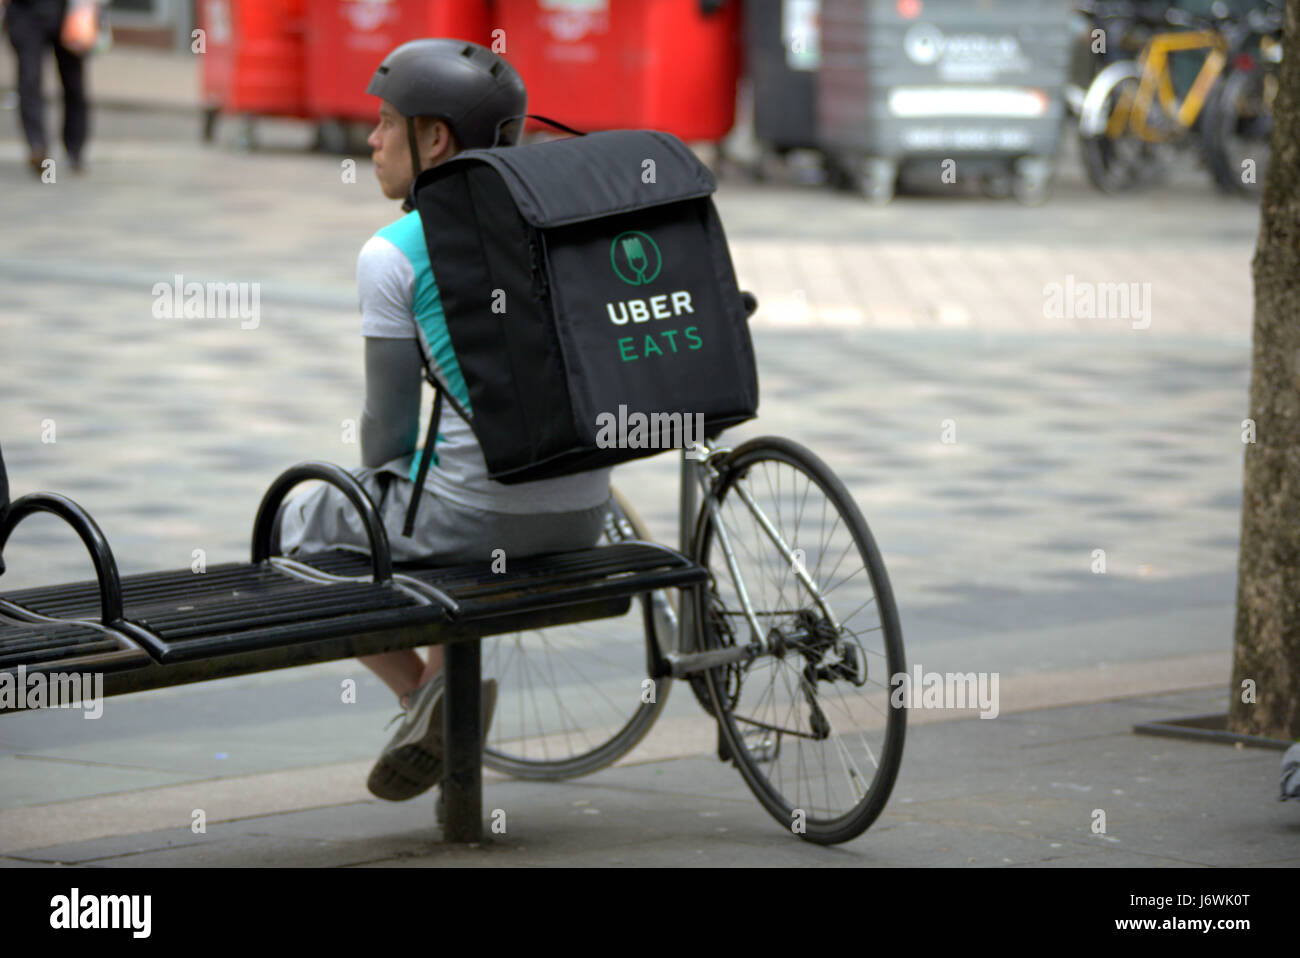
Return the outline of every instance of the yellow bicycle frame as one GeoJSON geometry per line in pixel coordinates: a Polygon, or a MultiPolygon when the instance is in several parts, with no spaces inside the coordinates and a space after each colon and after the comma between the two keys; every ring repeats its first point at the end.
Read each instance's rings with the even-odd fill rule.
{"type": "Polygon", "coordinates": [[[1162,112],[1176,124],[1180,133],[1190,130],[1227,63],[1227,42],[1219,33],[1212,31],[1177,31],[1157,34],[1150,38],[1140,57],[1141,75],[1136,92],[1124,94],[1107,122],[1106,136],[1113,139],[1125,135],[1126,129],[1147,142],[1162,142],[1169,139],[1169,131],[1148,123],[1153,104],[1158,100],[1162,112]],[[1201,49],[1209,51],[1191,87],[1180,103],[1173,88],[1169,59],[1171,53],[1201,49]]]}

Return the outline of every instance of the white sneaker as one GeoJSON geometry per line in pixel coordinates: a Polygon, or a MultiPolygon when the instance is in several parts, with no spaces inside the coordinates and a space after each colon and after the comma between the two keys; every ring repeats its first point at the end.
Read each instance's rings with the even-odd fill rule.
{"type": "MultiPolygon", "coordinates": [[[[373,795],[391,801],[402,801],[418,796],[439,782],[443,773],[443,723],[442,706],[444,687],[443,673],[440,672],[412,693],[401,726],[385,748],[369,776],[367,784],[373,795]]],[[[497,686],[494,679],[483,682],[483,706],[485,732],[494,710],[497,686]]]]}

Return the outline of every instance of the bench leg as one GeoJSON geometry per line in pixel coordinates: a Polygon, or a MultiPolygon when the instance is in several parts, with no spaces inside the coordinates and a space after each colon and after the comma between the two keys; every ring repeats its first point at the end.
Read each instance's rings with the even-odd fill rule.
{"type": "Polygon", "coordinates": [[[481,641],[452,642],[445,647],[444,734],[445,747],[443,792],[445,813],[444,840],[449,843],[476,843],[482,839],[482,757],[483,737],[481,707],[481,641]]]}

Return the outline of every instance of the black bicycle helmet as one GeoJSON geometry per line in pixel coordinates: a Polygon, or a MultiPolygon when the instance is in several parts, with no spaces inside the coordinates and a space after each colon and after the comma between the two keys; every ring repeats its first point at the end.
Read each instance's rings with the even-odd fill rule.
{"type": "MultiPolygon", "coordinates": [[[[367,93],[384,99],[406,117],[414,175],[421,173],[414,131],[414,117],[433,117],[447,122],[462,149],[493,147],[502,120],[526,113],[527,99],[526,88],[517,71],[506,60],[485,47],[471,42],[441,38],[412,40],[395,48],[384,58],[367,87],[367,93]]],[[[514,145],[522,130],[522,119],[502,126],[500,145],[514,145]]]]}

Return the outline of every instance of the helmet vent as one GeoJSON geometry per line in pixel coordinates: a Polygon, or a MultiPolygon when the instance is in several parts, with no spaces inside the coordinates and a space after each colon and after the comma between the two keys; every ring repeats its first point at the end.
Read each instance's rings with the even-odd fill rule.
{"type": "Polygon", "coordinates": [[[389,67],[385,64],[381,64],[377,69],[377,74],[382,75],[386,75],[389,71],[389,67]]]}
{"type": "Polygon", "coordinates": [[[467,45],[462,48],[461,55],[466,58],[472,58],[476,48],[472,45],[467,45]]]}
{"type": "Polygon", "coordinates": [[[499,60],[496,60],[490,68],[490,72],[493,77],[498,77],[504,69],[503,63],[499,60]]]}

